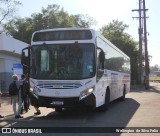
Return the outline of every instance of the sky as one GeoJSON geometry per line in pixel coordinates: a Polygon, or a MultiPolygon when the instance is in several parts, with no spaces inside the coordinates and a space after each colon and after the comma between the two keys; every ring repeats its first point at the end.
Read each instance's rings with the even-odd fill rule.
{"type": "MultiPolygon", "coordinates": [[[[122,21],[126,24],[129,25],[129,29],[125,31],[131,35],[134,40],[138,42],[139,40],[138,31],[139,23],[138,19],[133,19],[133,17],[137,17],[138,16],[138,12],[132,12],[132,9],[138,9],[139,7],[139,0],[19,0],[23,5],[19,7],[18,6],[18,10],[17,15],[23,18],[26,17],[30,17],[32,13],[40,13],[43,6],[45,8],[50,4],[55,4],[59,5],[67,12],[71,15],[72,13],[73,15],[80,14],[86,14],[95,19],[97,23],[97,25],[92,27],[97,30],[103,26],[108,24],[108,23],[112,22],[113,19],[119,19],[117,20],[122,21]]],[[[151,57],[150,66],[153,66],[157,64],[160,66],[160,61],[159,56],[160,52],[159,47],[160,26],[159,28],[160,20],[160,0],[145,0],[146,5],[146,9],[150,9],[146,12],[146,16],[150,18],[147,19],[147,33],[148,33],[147,37],[148,53],[151,57]]]]}

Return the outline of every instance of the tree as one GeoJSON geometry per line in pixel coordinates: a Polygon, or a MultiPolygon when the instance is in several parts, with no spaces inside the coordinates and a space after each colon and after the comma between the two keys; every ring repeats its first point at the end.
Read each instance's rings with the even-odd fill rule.
{"type": "Polygon", "coordinates": [[[18,39],[27,43],[30,43],[31,36],[33,32],[38,30],[45,29],[53,28],[76,27],[80,27],[87,28],[94,24],[95,22],[91,17],[84,15],[70,15],[62,8],[59,7],[61,6],[54,4],[52,5],[48,5],[48,7],[46,8],[42,8],[41,13],[34,13],[28,18],[17,18],[11,21],[4,26],[6,32],[13,36],[14,38],[18,39]]]}
{"type": "Polygon", "coordinates": [[[17,5],[18,6],[22,4],[18,1],[16,0],[0,0],[0,6],[1,4],[0,9],[0,33],[4,32],[3,31],[2,28],[3,30],[3,26],[6,22],[8,20],[12,18],[13,18],[14,15],[17,9],[17,5]]]}
{"type": "Polygon", "coordinates": [[[150,67],[150,72],[159,71],[160,70],[160,66],[159,68],[158,64],[155,65],[150,67]]]}
{"type": "Polygon", "coordinates": [[[138,57],[137,42],[133,40],[129,34],[125,33],[125,31],[129,26],[125,24],[122,21],[114,20],[107,25],[103,26],[100,30],[100,31],[104,37],[105,37],[109,40],[116,46],[121,50],[127,55],[130,57],[131,63],[131,76],[132,80],[139,80],[137,79],[138,71],[138,57]]]}
{"type": "Polygon", "coordinates": [[[73,19],[75,26],[76,27],[86,28],[90,28],[92,25],[96,24],[96,21],[91,17],[86,14],[86,15],[79,14],[77,15],[73,15],[71,16],[73,19]]]}

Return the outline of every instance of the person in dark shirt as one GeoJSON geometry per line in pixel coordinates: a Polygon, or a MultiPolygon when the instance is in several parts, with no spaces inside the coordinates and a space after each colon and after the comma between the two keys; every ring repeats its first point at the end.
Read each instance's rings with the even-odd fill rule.
{"type": "MultiPolygon", "coordinates": [[[[2,94],[0,90],[0,108],[1,106],[1,96],[2,94]]],[[[0,118],[4,118],[5,117],[0,114],[0,118]]]]}
{"type": "Polygon", "coordinates": [[[24,73],[21,77],[21,81],[23,82],[21,87],[22,93],[21,91],[22,97],[22,107],[21,112],[22,114],[24,109],[27,113],[28,112],[29,106],[29,97],[28,99],[29,95],[28,97],[29,93],[29,88],[28,77],[25,77],[24,73]]]}

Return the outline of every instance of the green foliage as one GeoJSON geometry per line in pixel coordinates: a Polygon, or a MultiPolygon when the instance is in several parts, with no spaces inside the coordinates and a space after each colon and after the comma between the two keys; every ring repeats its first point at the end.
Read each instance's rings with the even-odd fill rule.
{"type": "Polygon", "coordinates": [[[4,32],[3,31],[3,26],[6,22],[7,21],[13,18],[17,9],[17,6],[23,5],[18,1],[16,0],[0,0],[0,33],[4,32]]]}
{"type": "Polygon", "coordinates": [[[4,26],[5,29],[7,33],[11,35],[15,38],[30,44],[30,42],[31,36],[34,31],[45,29],[56,28],[75,27],[80,27],[87,28],[94,24],[95,24],[95,22],[91,17],[84,15],[70,15],[62,8],[59,7],[61,6],[54,4],[52,5],[47,5],[49,6],[45,9],[46,8],[42,8],[41,13],[34,13],[28,18],[17,18],[11,21],[4,26]]]}
{"type": "Polygon", "coordinates": [[[137,79],[138,71],[138,52],[137,47],[138,43],[132,39],[130,35],[126,33],[125,32],[125,31],[128,27],[129,26],[125,24],[122,22],[117,21],[119,20],[114,20],[107,25],[103,26],[100,30],[101,34],[105,37],[115,45],[127,55],[130,57],[131,63],[131,76],[132,80],[139,80],[137,79]]]}
{"type": "Polygon", "coordinates": [[[157,64],[155,65],[150,67],[150,72],[159,71],[160,69],[160,68],[157,64]]]}

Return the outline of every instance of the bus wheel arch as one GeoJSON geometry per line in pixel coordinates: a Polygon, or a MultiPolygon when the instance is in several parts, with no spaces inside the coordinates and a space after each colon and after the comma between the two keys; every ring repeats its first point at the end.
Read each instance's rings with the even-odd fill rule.
{"type": "Polygon", "coordinates": [[[109,107],[110,99],[110,91],[109,87],[106,88],[105,97],[105,103],[101,106],[99,107],[99,111],[105,112],[108,108],[109,107]]]}

